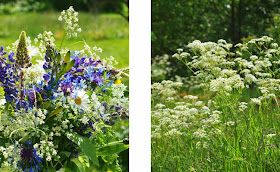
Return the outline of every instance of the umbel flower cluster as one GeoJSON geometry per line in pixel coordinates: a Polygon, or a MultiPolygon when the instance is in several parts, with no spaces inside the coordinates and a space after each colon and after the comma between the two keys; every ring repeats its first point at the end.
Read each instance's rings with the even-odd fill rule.
{"type": "MultiPolygon", "coordinates": [[[[56,170],[66,166],[70,159],[82,155],[87,158],[84,161],[79,158],[81,162],[87,161],[99,166],[98,156],[102,156],[105,163],[115,164],[117,172],[120,170],[117,158],[117,153],[128,148],[127,142],[120,141],[112,130],[112,126],[118,121],[128,119],[128,98],[124,97],[125,85],[121,83],[121,71],[114,68],[98,59],[89,56],[85,53],[63,50],[60,52],[51,39],[46,38],[51,36],[51,34],[40,34],[41,40],[40,47],[35,49],[30,48],[26,45],[30,43],[23,30],[16,45],[15,51],[6,52],[3,46],[0,49],[0,80],[2,91],[2,95],[0,111],[0,171],[33,171],[56,170]],[[42,60],[38,60],[32,64],[31,59],[32,50],[39,51],[39,48],[45,52],[42,60]],[[41,47],[43,43],[46,47],[41,47]]],[[[76,12],[71,11],[76,16],[76,12]]]]}
{"type": "Polygon", "coordinates": [[[224,40],[220,40],[216,43],[208,42],[203,43],[197,40],[192,42],[182,49],[178,49],[178,53],[172,55],[186,65],[185,69],[192,72],[191,80],[186,83],[184,79],[179,82],[165,80],[152,84],[152,168],[173,171],[174,166],[180,171],[220,171],[241,171],[249,167],[251,171],[279,171],[278,159],[279,155],[279,144],[280,110],[279,106],[280,92],[280,49],[277,43],[273,43],[273,38],[265,36],[232,46],[224,40]],[[172,168],[165,164],[173,164],[172,168]]]}
{"type": "Polygon", "coordinates": [[[183,52],[183,49],[178,49],[178,53],[172,55],[185,63],[194,74],[196,78],[199,78],[200,82],[200,87],[215,93],[228,95],[234,91],[241,93],[244,89],[255,86],[264,94],[257,99],[262,100],[269,98],[274,98],[277,94],[279,89],[276,88],[279,82],[279,67],[280,63],[279,58],[279,48],[277,43],[273,43],[270,37],[265,36],[257,39],[253,39],[243,44],[239,43],[234,46],[228,43],[224,40],[219,40],[218,43],[208,42],[202,43],[198,40],[191,43],[186,46],[186,52],[183,52]],[[234,53],[231,49],[235,49],[234,53]]]}

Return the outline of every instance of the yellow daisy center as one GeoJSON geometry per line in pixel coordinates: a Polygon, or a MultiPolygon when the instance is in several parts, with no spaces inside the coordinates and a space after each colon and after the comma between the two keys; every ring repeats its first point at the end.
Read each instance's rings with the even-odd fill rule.
{"type": "Polygon", "coordinates": [[[28,53],[29,54],[32,52],[29,50],[28,53]]]}
{"type": "Polygon", "coordinates": [[[121,80],[120,79],[116,79],[114,83],[117,84],[121,84],[121,80]]]}
{"type": "Polygon", "coordinates": [[[74,102],[78,105],[81,105],[82,101],[82,99],[78,96],[77,96],[74,101],[76,101],[74,102]]]}

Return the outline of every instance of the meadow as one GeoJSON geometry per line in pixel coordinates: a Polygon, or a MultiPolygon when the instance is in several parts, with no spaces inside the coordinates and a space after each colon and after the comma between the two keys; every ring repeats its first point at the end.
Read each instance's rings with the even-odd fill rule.
{"type": "MultiPolygon", "coordinates": [[[[95,16],[89,13],[83,12],[79,12],[79,24],[83,31],[79,35],[79,37],[69,39],[65,39],[63,44],[64,46],[73,50],[80,50],[84,47],[83,38],[87,43],[88,45],[93,47],[95,46],[103,48],[103,53],[99,57],[108,57],[113,56],[119,63],[116,67],[120,68],[127,67],[129,62],[129,23],[123,18],[119,15],[115,14],[102,14],[98,16],[95,16]]],[[[4,15],[0,15],[1,22],[0,33],[0,45],[5,47],[9,46],[18,39],[20,33],[24,30],[33,41],[39,33],[43,33],[45,31],[52,31],[56,40],[55,44],[60,44],[63,38],[63,24],[58,21],[59,12],[45,12],[43,13],[30,13],[22,14],[4,15]]]]}
{"type": "MultiPolygon", "coordinates": [[[[152,84],[152,171],[195,171],[199,172],[218,171],[258,171],[263,172],[280,171],[280,136],[280,110],[279,106],[280,80],[279,66],[280,62],[280,50],[278,44],[273,42],[272,38],[266,36],[252,40],[234,45],[228,43],[224,40],[220,40],[216,43],[195,41],[178,50],[172,57],[185,65],[184,70],[192,74],[185,78],[175,77],[173,81],[165,80],[152,84]]],[[[158,64],[153,64],[158,72],[165,70],[171,64],[166,64],[166,56],[158,57],[158,64]]]]}

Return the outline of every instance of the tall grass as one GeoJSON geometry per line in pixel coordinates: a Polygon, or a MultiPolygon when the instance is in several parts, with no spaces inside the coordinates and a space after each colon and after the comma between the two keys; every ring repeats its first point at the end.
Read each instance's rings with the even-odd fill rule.
{"type": "Polygon", "coordinates": [[[200,87],[203,91],[199,95],[193,96],[179,94],[182,92],[181,87],[185,84],[171,81],[163,81],[152,85],[152,171],[234,171],[246,172],[249,171],[259,171],[261,172],[280,171],[280,126],[279,87],[280,82],[278,68],[280,56],[277,44],[272,43],[270,38],[264,37],[239,45],[236,51],[232,52],[230,50],[231,45],[221,41],[214,43],[206,43],[194,42],[185,47],[185,51],[179,49],[179,53],[172,57],[176,57],[188,66],[200,80],[200,87]]]}

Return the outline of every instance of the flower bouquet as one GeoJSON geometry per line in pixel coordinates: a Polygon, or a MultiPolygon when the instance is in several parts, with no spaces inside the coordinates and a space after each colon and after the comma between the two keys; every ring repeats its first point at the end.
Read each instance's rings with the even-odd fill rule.
{"type": "MultiPolygon", "coordinates": [[[[128,149],[128,139],[118,138],[113,126],[117,122],[128,119],[128,98],[123,95],[127,87],[121,83],[121,77],[126,74],[127,69],[119,70],[113,67],[115,61],[111,59],[99,60],[97,53],[100,49],[96,47],[90,48],[85,42],[85,48],[79,52],[70,50],[62,47],[63,40],[60,47],[55,46],[51,31],[39,35],[34,41],[36,46],[32,46],[30,39],[23,30],[17,41],[5,51],[3,45],[0,49],[0,91],[2,98],[0,102],[0,171],[84,171],[93,171],[92,165],[99,170],[103,164],[108,164],[102,171],[121,171],[117,153],[128,149]],[[37,60],[31,59],[35,55],[37,60]]],[[[58,19],[61,21],[65,20],[65,36],[74,37],[81,31],[78,24],[77,12],[71,7],[67,10],[62,12],[58,19]]]]}

